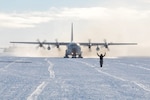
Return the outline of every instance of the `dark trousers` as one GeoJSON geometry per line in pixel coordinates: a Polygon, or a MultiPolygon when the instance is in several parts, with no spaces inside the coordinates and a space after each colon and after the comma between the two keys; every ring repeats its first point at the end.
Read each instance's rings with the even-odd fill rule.
{"type": "Polygon", "coordinates": [[[103,64],[103,60],[100,60],[100,66],[101,68],[103,64]]]}

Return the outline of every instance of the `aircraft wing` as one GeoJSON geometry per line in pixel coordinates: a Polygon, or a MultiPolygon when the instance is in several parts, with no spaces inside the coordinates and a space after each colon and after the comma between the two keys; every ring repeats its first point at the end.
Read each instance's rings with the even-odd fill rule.
{"type": "Polygon", "coordinates": [[[42,44],[49,45],[66,45],[70,43],[68,42],[46,42],[42,44]]]}
{"type": "Polygon", "coordinates": [[[24,44],[39,44],[39,42],[9,42],[11,43],[24,44]]]}
{"type": "Polygon", "coordinates": [[[87,46],[91,45],[91,46],[104,45],[106,44],[104,43],[79,43],[80,45],[87,46]]]}
{"type": "MultiPolygon", "coordinates": [[[[41,44],[39,43],[46,45],[66,45],[70,43],[71,42],[9,42],[12,43],[25,44],[41,44]]],[[[91,45],[92,46],[105,45],[137,45],[137,43],[87,43],[89,42],[85,43],[82,42],[78,44],[81,44],[79,45],[87,46],[91,45]]]]}
{"type": "Polygon", "coordinates": [[[50,45],[66,45],[70,43],[68,42],[9,42],[11,43],[24,44],[37,44],[50,45]]]}
{"type": "Polygon", "coordinates": [[[137,45],[137,43],[78,43],[81,45],[85,46],[89,46],[89,45],[93,46],[106,45],[137,45]]]}
{"type": "Polygon", "coordinates": [[[137,45],[137,43],[108,43],[108,45],[137,45]]]}
{"type": "Polygon", "coordinates": [[[108,49],[109,51],[109,46],[112,45],[137,45],[137,43],[107,43],[105,40],[104,43],[90,43],[92,42],[86,43],[80,43],[80,45],[87,46],[90,50],[92,46],[97,46],[96,50],[98,51],[99,49],[100,44],[101,45],[108,49]]]}

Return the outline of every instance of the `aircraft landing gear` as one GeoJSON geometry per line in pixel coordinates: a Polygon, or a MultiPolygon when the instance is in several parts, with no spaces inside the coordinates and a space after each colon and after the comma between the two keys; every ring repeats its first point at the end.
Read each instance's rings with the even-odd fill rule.
{"type": "Polygon", "coordinates": [[[84,58],[82,57],[82,54],[76,54],[76,53],[74,53],[71,55],[70,54],[68,55],[68,53],[67,50],[66,50],[64,58],[69,58],[69,57],[72,56],[72,58],[84,58]],[[69,56],[70,55],[70,56],[69,56]]]}
{"type": "Polygon", "coordinates": [[[74,54],[73,53],[72,58],[76,58],[76,54],[74,54]]]}
{"type": "Polygon", "coordinates": [[[78,58],[83,58],[82,55],[79,55],[78,58]]]}
{"type": "Polygon", "coordinates": [[[65,58],[69,58],[67,53],[67,49],[64,57],[65,58]]]}
{"type": "Polygon", "coordinates": [[[65,55],[64,58],[69,58],[68,55],[65,55]]]}

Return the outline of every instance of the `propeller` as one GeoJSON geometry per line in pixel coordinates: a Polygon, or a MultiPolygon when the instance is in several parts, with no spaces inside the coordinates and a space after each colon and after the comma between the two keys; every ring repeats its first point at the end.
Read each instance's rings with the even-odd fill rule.
{"type": "Polygon", "coordinates": [[[57,48],[60,52],[60,49],[61,51],[59,43],[57,39],[55,39],[56,42],[54,46],[53,44],[53,48],[56,47],[57,47],[57,48]]]}
{"type": "Polygon", "coordinates": [[[39,48],[39,47],[45,49],[44,45],[43,45],[46,41],[45,39],[42,43],[38,38],[37,41],[39,45],[36,47],[39,48]]]}
{"type": "Polygon", "coordinates": [[[91,39],[87,40],[89,41],[89,43],[88,45],[89,51],[91,51],[91,45],[92,47],[91,39]]]}
{"type": "Polygon", "coordinates": [[[56,47],[59,48],[59,43],[57,39],[55,40],[56,42],[56,47]]]}
{"type": "Polygon", "coordinates": [[[107,42],[105,38],[104,40],[104,47],[109,51],[108,43],[107,42]]]}

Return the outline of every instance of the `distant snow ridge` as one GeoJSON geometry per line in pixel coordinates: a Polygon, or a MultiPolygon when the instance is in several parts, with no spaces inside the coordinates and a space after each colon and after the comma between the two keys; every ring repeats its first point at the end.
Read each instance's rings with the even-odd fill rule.
{"type": "Polygon", "coordinates": [[[21,61],[19,59],[14,61],[13,61],[2,68],[0,68],[0,70],[3,70],[4,71],[8,68],[14,64],[18,61],[21,61]]]}

